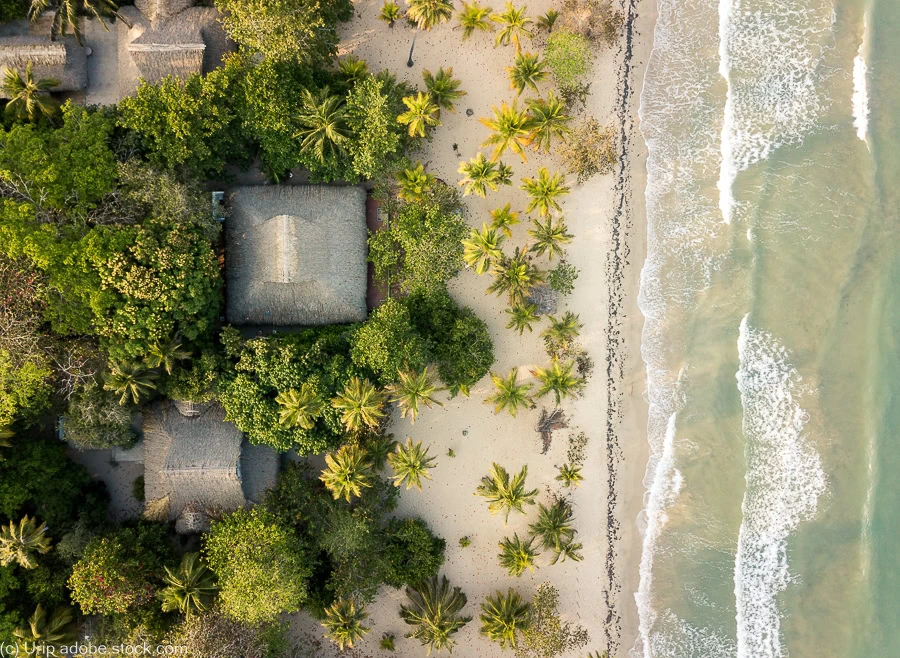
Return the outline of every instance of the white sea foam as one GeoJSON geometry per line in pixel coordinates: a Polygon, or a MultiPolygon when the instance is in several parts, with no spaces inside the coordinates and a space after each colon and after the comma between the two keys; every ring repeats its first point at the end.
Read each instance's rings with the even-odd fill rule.
{"type": "Polygon", "coordinates": [[[752,327],[746,315],[741,324],[738,345],[740,368],[736,378],[743,408],[743,428],[747,443],[746,489],[742,506],[743,518],[739,533],[734,576],[735,586],[738,658],[784,658],[787,654],[780,636],[781,613],[776,598],[791,582],[787,552],[787,540],[799,524],[815,515],[818,498],[826,491],[826,481],[819,456],[803,434],[808,417],[796,398],[802,391],[802,379],[791,364],[789,352],[769,333],[752,327]]]}
{"type": "MultiPolygon", "coordinates": [[[[866,41],[865,35],[860,45],[853,66],[853,84],[852,107],[854,122],[858,138],[863,141],[867,141],[869,112],[869,99],[867,83],[867,64],[865,55],[866,41]]],[[[864,36],[868,31],[868,20],[864,24],[864,36]]]]}

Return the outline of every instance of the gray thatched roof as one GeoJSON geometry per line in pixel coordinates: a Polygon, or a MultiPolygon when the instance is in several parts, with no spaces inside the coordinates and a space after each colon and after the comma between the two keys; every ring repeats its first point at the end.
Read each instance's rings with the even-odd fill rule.
{"type": "Polygon", "coordinates": [[[18,70],[23,75],[28,61],[33,62],[33,75],[35,80],[48,79],[56,79],[60,84],[53,91],[72,91],[84,89],[87,84],[87,66],[85,49],[77,44],[73,36],[62,37],[54,43],[45,37],[33,36],[9,36],[0,38],[0,73],[4,69],[18,70]]]}
{"type": "Polygon", "coordinates": [[[135,5],[141,13],[151,21],[170,18],[180,13],[194,4],[193,0],[135,0],[135,5]]]}
{"type": "Polygon", "coordinates": [[[226,268],[227,318],[230,323],[241,325],[318,325],[362,321],[367,317],[366,299],[367,277],[366,249],[365,192],[361,188],[346,186],[254,186],[234,188],[231,203],[231,213],[226,222],[226,268]]]}

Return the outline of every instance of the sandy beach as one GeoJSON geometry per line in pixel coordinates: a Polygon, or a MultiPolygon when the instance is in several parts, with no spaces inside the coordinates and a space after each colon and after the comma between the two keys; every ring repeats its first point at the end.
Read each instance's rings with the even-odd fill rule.
{"type": "MultiPolygon", "coordinates": [[[[526,597],[542,582],[552,582],[560,591],[562,616],[587,628],[591,642],[572,656],[597,650],[621,657],[633,644],[638,628],[633,596],[637,586],[641,539],[635,527],[642,505],[646,447],[643,366],[639,353],[642,322],[636,303],[645,242],[643,202],[645,148],[637,127],[638,94],[652,39],[652,15],[640,0],[628,7],[627,36],[617,45],[598,51],[586,113],[605,123],[622,125],[624,161],[618,171],[574,187],[561,205],[574,239],[567,259],[581,271],[573,294],[559,306],[581,315],[583,344],[596,366],[582,399],[564,404],[569,429],[555,432],[549,452],[541,454],[541,437],[535,430],[541,406],[513,417],[497,414],[482,401],[494,390],[487,377],[472,389],[470,396],[445,400],[444,407],[424,411],[415,425],[395,416],[392,430],[396,438],[422,440],[439,460],[423,491],[403,491],[398,514],[422,517],[448,543],[443,573],[469,596],[465,612],[475,619],[459,633],[456,655],[492,657],[506,653],[478,633],[478,604],[492,592],[513,587],[526,597]],[[547,504],[551,492],[564,493],[554,478],[566,455],[569,434],[583,431],[589,436],[583,486],[570,493],[585,561],[548,564],[548,555],[538,557],[538,570],[511,578],[497,562],[498,541],[517,532],[522,535],[537,514],[511,515],[507,528],[473,492],[494,461],[513,471],[528,465],[528,487],[541,489],[538,500],[547,504]],[[464,535],[472,540],[468,548],[458,545],[464,535]]],[[[417,35],[412,68],[405,66],[415,31],[399,22],[392,29],[377,19],[381,0],[356,2],[356,17],[342,29],[342,50],[365,59],[373,72],[387,68],[399,78],[421,85],[422,70],[451,67],[467,93],[453,113],[443,112],[433,139],[417,155],[428,171],[451,184],[459,180],[458,163],[474,156],[489,132],[477,119],[490,115],[491,106],[515,99],[504,67],[513,64],[514,48],[493,48],[493,35],[476,33],[465,43],[455,22],[417,35]]],[[[530,379],[529,368],[548,364],[538,329],[522,336],[506,328],[505,301],[485,292],[491,278],[466,271],[453,282],[451,293],[487,322],[494,338],[497,374],[519,367],[522,378],[530,379]]],[[[363,656],[378,654],[378,642],[386,631],[397,636],[397,656],[421,656],[425,649],[416,641],[402,638],[407,630],[397,614],[406,594],[387,589],[369,609],[371,632],[350,654],[363,656]]],[[[529,151],[527,163],[508,153],[503,160],[514,167],[514,184],[484,198],[466,197],[469,224],[474,227],[490,221],[489,211],[510,202],[514,210],[524,210],[527,198],[517,185],[522,177],[533,176],[540,166],[561,170],[558,159],[529,151]]],[[[299,614],[291,622],[296,632],[321,637],[321,630],[311,618],[299,614]]],[[[526,223],[513,227],[512,247],[526,244],[526,223]]],[[[527,5],[531,18],[545,12],[552,4],[545,0],[527,5]]],[[[525,44],[523,50],[538,52],[541,43],[525,44]]]]}

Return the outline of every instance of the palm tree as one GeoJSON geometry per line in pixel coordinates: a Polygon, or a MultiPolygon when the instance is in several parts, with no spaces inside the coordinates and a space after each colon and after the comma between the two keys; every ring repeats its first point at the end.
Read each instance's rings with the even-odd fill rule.
{"type": "Polygon", "coordinates": [[[464,176],[458,184],[464,187],[464,196],[474,193],[484,199],[488,188],[496,192],[500,183],[499,178],[498,163],[487,159],[480,151],[469,163],[461,162],[458,172],[464,176]]]}
{"type": "Polygon", "coordinates": [[[558,318],[552,315],[548,316],[550,322],[550,326],[543,330],[541,334],[544,340],[545,346],[548,352],[552,355],[557,355],[563,352],[567,352],[579,335],[580,330],[583,326],[579,320],[579,316],[568,310],[562,317],[558,318]]]}
{"type": "Polygon", "coordinates": [[[584,479],[581,473],[582,470],[580,466],[564,464],[558,468],[559,473],[554,479],[563,483],[567,488],[578,487],[584,479]]]}
{"type": "Polygon", "coordinates": [[[561,404],[562,399],[569,397],[575,397],[585,387],[585,380],[574,374],[574,362],[568,361],[562,365],[558,359],[554,359],[550,367],[546,369],[542,368],[535,368],[530,372],[542,383],[537,392],[537,397],[542,397],[548,393],[553,392],[557,406],[561,404]]]}
{"type": "Polygon", "coordinates": [[[287,427],[300,427],[307,430],[315,428],[316,419],[325,411],[325,403],[319,395],[314,386],[308,382],[304,382],[299,391],[292,389],[279,393],[275,400],[279,407],[279,419],[281,424],[287,427]]]}
{"type": "Polygon", "coordinates": [[[164,578],[166,585],[159,593],[159,597],[162,602],[162,611],[167,612],[178,612],[187,616],[197,613],[202,613],[208,609],[218,589],[215,583],[215,578],[213,574],[202,561],[199,553],[194,552],[185,553],[178,568],[174,572],[168,567],[164,567],[166,574],[164,578]]]}
{"type": "Polygon", "coordinates": [[[371,463],[365,450],[357,445],[349,444],[343,446],[336,451],[325,455],[326,467],[320,475],[320,479],[332,494],[335,500],[342,498],[349,503],[352,496],[360,497],[364,488],[372,488],[371,463]]]}
{"type": "Polygon", "coordinates": [[[41,117],[51,118],[55,112],[55,103],[49,96],[50,90],[61,83],[55,79],[42,79],[35,81],[33,75],[33,61],[27,61],[24,76],[20,74],[18,70],[13,68],[5,68],[2,90],[9,99],[5,109],[20,119],[26,119],[32,122],[37,122],[41,117]]]}
{"type": "Polygon", "coordinates": [[[411,605],[401,605],[400,617],[408,624],[415,627],[405,637],[418,639],[429,651],[446,649],[451,652],[455,642],[452,636],[472,618],[460,616],[460,612],[467,603],[467,597],[459,587],[452,587],[445,575],[439,578],[435,576],[414,588],[408,587],[406,591],[411,605]]]}
{"type": "Polygon", "coordinates": [[[481,627],[480,632],[492,641],[497,642],[505,649],[507,645],[514,649],[516,645],[516,631],[527,627],[529,614],[530,604],[522,599],[519,594],[510,588],[505,596],[500,590],[487,597],[481,605],[482,614],[480,615],[481,627]]]}
{"type": "Polygon", "coordinates": [[[527,29],[533,22],[526,14],[526,6],[516,9],[511,2],[506,2],[502,13],[491,15],[491,20],[503,26],[496,36],[495,43],[495,47],[499,45],[507,46],[511,42],[515,44],[516,50],[519,51],[521,47],[520,39],[524,36],[532,36],[532,32],[527,29]]]}
{"type": "Polygon", "coordinates": [[[388,434],[375,433],[368,436],[362,444],[369,458],[370,463],[374,471],[382,471],[387,461],[387,457],[393,452],[397,444],[392,435],[388,434]]]}
{"type": "Polygon", "coordinates": [[[522,178],[523,183],[520,188],[528,193],[531,198],[525,212],[537,211],[542,216],[548,216],[551,209],[562,210],[556,198],[569,193],[570,189],[565,183],[565,176],[559,172],[551,176],[546,167],[540,167],[537,179],[529,178],[522,178]]]}
{"type": "Polygon", "coordinates": [[[526,329],[532,333],[532,324],[538,320],[537,308],[536,304],[527,303],[516,305],[504,311],[511,317],[505,328],[517,330],[521,336],[526,329]]]}
{"type": "Polygon", "coordinates": [[[75,632],[71,607],[59,607],[48,617],[42,605],[38,604],[33,614],[28,620],[28,628],[16,628],[13,632],[17,645],[18,650],[23,652],[23,655],[36,655],[36,644],[48,648],[64,645],[75,640],[75,632]]]}
{"type": "Polygon", "coordinates": [[[468,267],[473,267],[476,273],[480,275],[487,271],[493,261],[501,259],[503,255],[501,247],[506,238],[495,229],[483,224],[481,231],[472,228],[468,239],[462,241],[464,249],[463,256],[464,261],[468,267]]]}
{"type": "Polygon", "coordinates": [[[490,375],[495,388],[495,393],[488,397],[484,402],[495,404],[495,414],[505,409],[511,416],[515,417],[520,406],[533,409],[533,402],[529,393],[532,387],[530,383],[518,384],[518,370],[513,367],[505,379],[493,373],[490,375]]]}
{"type": "Polygon", "coordinates": [[[504,102],[499,108],[492,106],[494,119],[480,118],[479,121],[494,132],[482,145],[483,147],[490,146],[494,148],[492,156],[492,161],[497,161],[507,149],[519,155],[523,161],[527,160],[524,148],[530,143],[528,138],[531,124],[527,111],[518,109],[516,101],[509,105],[504,102]]]}
{"type": "Polygon", "coordinates": [[[547,33],[552,33],[552,29],[559,17],[560,13],[554,9],[550,9],[543,15],[539,16],[536,22],[538,27],[542,29],[546,29],[547,33]]]}
{"type": "Polygon", "coordinates": [[[525,490],[525,483],[527,472],[527,465],[523,466],[520,472],[511,478],[508,472],[502,467],[493,462],[490,475],[482,477],[481,483],[474,494],[488,499],[490,513],[495,514],[501,511],[505,513],[505,524],[508,519],[509,514],[513,509],[524,515],[524,505],[534,505],[538,490],[525,490]]]}
{"type": "Polygon", "coordinates": [[[527,569],[533,572],[536,567],[535,562],[535,558],[540,554],[533,548],[534,538],[530,538],[527,542],[520,539],[516,533],[512,539],[508,538],[504,538],[499,544],[501,551],[498,556],[501,566],[507,569],[509,574],[513,576],[520,576],[527,569]]]}
{"type": "Polygon", "coordinates": [[[535,240],[535,244],[531,247],[531,251],[539,256],[546,254],[551,261],[555,256],[564,254],[563,245],[570,243],[574,236],[567,232],[567,226],[562,218],[555,220],[548,216],[543,225],[538,218],[532,221],[533,229],[529,229],[528,234],[535,240]]]}
{"type": "Polygon", "coordinates": [[[377,428],[381,418],[385,415],[383,408],[385,401],[385,394],[380,391],[367,379],[362,380],[358,377],[353,377],[345,386],[341,394],[332,399],[332,406],[342,411],[342,421],[349,430],[354,432],[362,430],[364,427],[377,428]]]}
{"type": "Polygon", "coordinates": [[[526,104],[530,114],[530,122],[531,132],[529,136],[530,142],[535,150],[543,149],[546,153],[550,151],[552,141],[554,137],[561,140],[571,132],[569,124],[573,118],[566,114],[565,104],[550,91],[545,99],[527,99],[526,104]]]}
{"type": "Polygon", "coordinates": [[[453,5],[452,0],[407,0],[408,9],[406,13],[409,20],[413,21],[419,30],[431,31],[430,29],[444,22],[449,21],[453,13],[453,5]]]}
{"type": "Polygon", "coordinates": [[[416,96],[407,96],[402,99],[408,110],[397,117],[397,122],[407,126],[409,137],[424,137],[427,128],[442,125],[438,118],[440,109],[432,100],[430,94],[418,92],[416,96]]]}
{"type": "Polygon", "coordinates": [[[491,227],[502,230],[508,237],[512,237],[511,227],[519,223],[519,213],[511,210],[511,206],[508,202],[504,207],[491,211],[492,222],[491,227]]]}
{"type": "Polygon", "coordinates": [[[7,526],[0,528],[0,565],[6,566],[14,562],[25,569],[32,569],[38,566],[34,558],[35,553],[43,555],[49,552],[51,548],[50,538],[46,534],[48,527],[45,522],[38,526],[34,519],[25,514],[17,524],[10,520],[7,526]]]}
{"type": "Polygon", "coordinates": [[[471,37],[475,30],[483,32],[488,32],[492,30],[492,25],[488,18],[493,9],[482,5],[476,0],[472,2],[463,2],[463,9],[457,15],[460,25],[463,29],[463,39],[465,40],[471,37]]]}
{"type": "Polygon", "coordinates": [[[338,60],[338,65],[340,76],[347,84],[351,86],[365,79],[369,74],[367,62],[353,55],[349,55],[338,60]]]}
{"type": "Polygon", "coordinates": [[[339,599],[325,610],[325,619],[321,622],[326,631],[325,636],[337,645],[341,651],[353,647],[355,642],[359,640],[372,629],[363,625],[363,621],[369,616],[362,606],[357,607],[356,603],[351,599],[339,599]]]}
{"type": "MultiPolygon", "coordinates": [[[[99,20],[104,29],[108,31],[104,18],[115,17],[124,21],[117,11],[117,4],[111,0],[56,0],[51,28],[51,40],[55,40],[58,36],[65,35],[70,27],[79,45],[83,45],[79,19],[83,16],[93,16],[99,20]]],[[[31,0],[29,14],[32,21],[36,21],[50,4],[50,0],[31,0]]]]}
{"type": "Polygon", "coordinates": [[[156,389],[155,374],[147,370],[140,363],[112,362],[104,384],[104,388],[119,395],[119,404],[123,406],[130,397],[134,404],[139,404],[142,399],[156,389]]]}
{"type": "Polygon", "coordinates": [[[511,88],[516,89],[518,94],[522,94],[526,87],[530,87],[537,93],[539,92],[537,83],[545,79],[548,75],[544,63],[537,54],[517,52],[515,58],[514,66],[505,68],[509,74],[510,84],[511,88]]]}
{"type": "Polygon", "coordinates": [[[177,336],[163,344],[156,340],[149,348],[147,358],[148,365],[152,368],[158,368],[162,367],[168,375],[171,375],[174,368],[178,361],[189,359],[192,354],[189,350],[182,349],[182,345],[177,336]]]}
{"type": "Polygon", "coordinates": [[[407,438],[406,444],[396,444],[396,451],[387,456],[388,462],[395,473],[392,479],[397,487],[404,485],[407,490],[414,486],[421,491],[422,487],[421,478],[431,479],[428,470],[435,466],[435,458],[428,455],[428,449],[423,449],[422,442],[413,443],[411,438],[407,438]]]}
{"type": "Polygon", "coordinates": [[[437,392],[445,390],[435,384],[433,372],[427,368],[420,372],[410,371],[398,373],[399,381],[387,387],[387,391],[391,396],[390,401],[398,403],[403,419],[409,415],[413,425],[419,412],[419,405],[422,404],[429,408],[434,404],[444,406],[434,397],[437,392]]]}
{"type": "Polygon", "coordinates": [[[427,91],[439,108],[445,109],[455,113],[454,103],[467,94],[467,92],[459,90],[462,81],[452,78],[453,71],[451,67],[446,69],[440,67],[437,73],[433,75],[427,69],[423,71],[423,77],[427,91]]]}
{"type": "Polygon", "coordinates": [[[433,186],[436,179],[434,176],[424,171],[424,167],[421,162],[417,162],[417,166],[412,169],[405,169],[398,175],[397,180],[399,186],[398,197],[408,202],[417,202],[423,200],[428,192],[433,186]]]}
{"type": "Polygon", "coordinates": [[[387,23],[388,23],[389,28],[393,28],[394,24],[401,16],[402,12],[398,4],[391,0],[387,0],[384,4],[379,14],[379,19],[387,23]]]}
{"type": "Polygon", "coordinates": [[[498,164],[498,184],[512,186],[513,169],[511,165],[506,165],[501,160],[498,164]]]}
{"type": "Polygon", "coordinates": [[[329,159],[345,152],[344,145],[350,137],[350,132],[347,126],[343,96],[330,94],[328,86],[314,93],[308,89],[303,90],[297,120],[301,128],[293,135],[301,140],[300,148],[303,153],[312,151],[320,162],[324,163],[329,159]]]}
{"type": "Polygon", "coordinates": [[[539,511],[538,520],[528,526],[533,537],[540,539],[543,548],[554,552],[554,557],[550,564],[555,564],[561,557],[564,561],[567,556],[579,562],[581,558],[577,551],[581,548],[581,544],[573,543],[576,532],[572,525],[573,515],[571,506],[564,499],[559,499],[549,507],[539,504],[539,511]]]}
{"type": "Polygon", "coordinates": [[[494,280],[488,288],[488,292],[508,295],[510,306],[525,304],[532,288],[544,281],[544,274],[533,265],[527,251],[517,248],[512,258],[504,255],[492,264],[492,273],[494,280]]]}

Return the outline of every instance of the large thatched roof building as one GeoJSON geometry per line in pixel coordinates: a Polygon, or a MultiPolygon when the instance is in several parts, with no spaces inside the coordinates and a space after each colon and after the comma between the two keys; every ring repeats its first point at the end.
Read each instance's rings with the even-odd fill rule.
{"type": "MultiPolygon", "coordinates": [[[[79,45],[73,36],[65,36],[54,42],[40,36],[0,36],[0,76],[7,69],[16,70],[23,76],[28,62],[33,62],[33,76],[36,82],[42,79],[56,79],[59,83],[52,91],[77,91],[85,88],[87,84],[87,62],[85,49],[79,45]]],[[[0,96],[4,98],[2,90],[0,96]]]]}
{"type": "Polygon", "coordinates": [[[216,403],[200,404],[167,401],[155,405],[143,415],[146,513],[153,518],[176,521],[176,530],[183,533],[201,531],[207,527],[209,519],[259,501],[264,491],[275,484],[279,466],[278,455],[268,447],[250,445],[238,429],[225,419],[225,411],[216,403]]]}
{"type": "Polygon", "coordinates": [[[237,325],[278,326],[300,326],[358,322],[366,319],[367,263],[366,193],[361,188],[348,186],[284,186],[241,186],[233,190],[230,215],[226,222],[226,267],[227,321],[237,325]]]}

